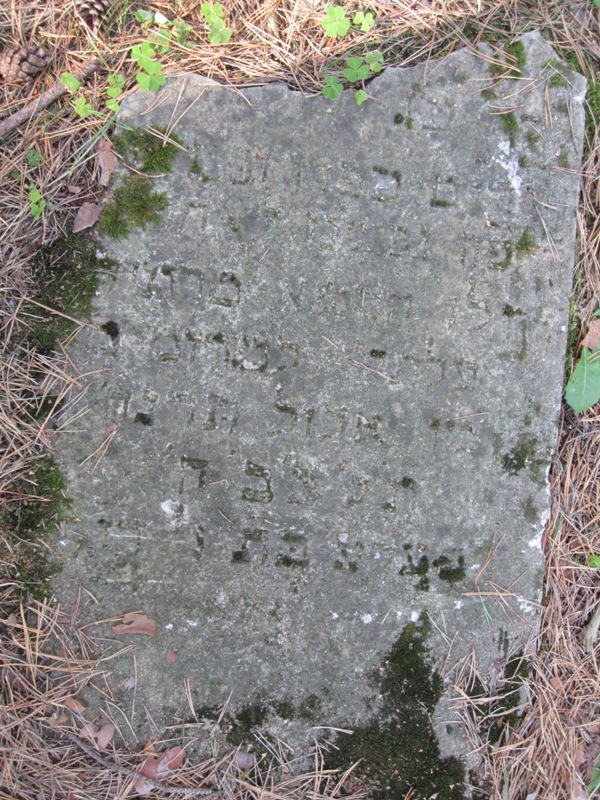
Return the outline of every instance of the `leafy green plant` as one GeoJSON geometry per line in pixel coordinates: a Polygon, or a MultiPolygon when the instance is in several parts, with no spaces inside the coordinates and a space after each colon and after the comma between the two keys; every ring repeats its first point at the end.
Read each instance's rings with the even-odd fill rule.
{"type": "Polygon", "coordinates": [[[368,76],[370,71],[370,66],[364,62],[362,57],[351,57],[346,60],[347,68],[343,70],[343,76],[351,83],[365,80],[368,76]]]}
{"type": "MultiPolygon", "coordinates": [[[[350,83],[357,83],[362,82],[368,78],[371,72],[376,73],[381,71],[383,63],[383,57],[381,53],[376,52],[368,54],[365,58],[360,56],[356,56],[346,59],[346,67],[342,72],[343,77],[350,83]]],[[[327,76],[321,91],[326,98],[333,100],[337,99],[343,91],[343,86],[338,76],[327,76]]],[[[360,105],[368,99],[368,95],[364,88],[360,88],[354,93],[356,105],[360,105]]]]}
{"type": "Polygon", "coordinates": [[[328,6],[326,9],[326,17],[321,20],[321,25],[325,31],[326,35],[332,38],[339,36],[342,38],[347,34],[351,26],[351,21],[346,17],[344,8],[340,6],[328,6]]]}
{"type": "Polygon", "coordinates": [[[600,398],[600,341],[593,351],[586,347],[582,347],[581,355],[567,383],[565,394],[566,403],[577,413],[581,413],[596,404],[600,398]]]}
{"type": "Polygon", "coordinates": [[[378,51],[374,51],[365,55],[364,58],[365,62],[369,65],[370,70],[374,73],[378,73],[382,71],[383,67],[383,54],[378,51]]]}
{"type": "Polygon", "coordinates": [[[142,89],[155,92],[163,86],[166,81],[165,76],[160,74],[163,64],[153,57],[157,54],[157,48],[161,48],[165,45],[151,43],[149,41],[133,47],[131,53],[132,58],[138,65],[141,71],[137,74],[136,79],[142,89]]]}
{"type": "Polygon", "coordinates": [[[30,149],[26,154],[25,158],[27,163],[31,167],[36,167],[40,164],[42,160],[42,156],[39,150],[35,149],[30,149]]]}
{"type": "Polygon", "coordinates": [[[375,24],[375,20],[374,15],[370,12],[365,13],[360,11],[355,14],[353,20],[353,24],[360,27],[361,31],[366,32],[373,28],[375,24]]]}
{"type": "Polygon", "coordinates": [[[94,110],[90,102],[83,97],[79,97],[74,100],[73,105],[75,112],[79,117],[84,118],[94,113],[94,110]]]}
{"type": "Polygon", "coordinates": [[[214,3],[204,2],[201,7],[201,13],[210,28],[209,40],[211,44],[218,44],[227,43],[230,39],[232,34],[232,30],[225,26],[224,17],[224,10],[221,3],[214,3]]]}
{"type": "Polygon", "coordinates": [[[343,86],[338,76],[325,76],[325,85],[320,92],[327,98],[333,100],[337,99],[343,91],[343,86]]]}
{"type": "Polygon", "coordinates": [[[59,77],[59,81],[73,94],[77,92],[81,86],[81,82],[73,75],[67,72],[63,72],[59,77]]]}
{"type": "Polygon", "coordinates": [[[592,567],[593,568],[600,568],[600,556],[598,555],[590,555],[588,558],[588,566],[592,567]]]}
{"type": "Polygon", "coordinates": [[[115,114],[119,111],[120,105],[116,99],[121,95],[125,84],[125,77],[122,75],[117,73],[108,75],[108,86],[106,90],[106,93],[109,99],[106,102],[106,107],[115,114]]]}
{"type": "Polygon", "coordinates": [[[30,204],[29,209],[31,216],[37,221],[40,219],[46,206],[46,203],[37,187],[31,185],[28,187],[29,191],[29,200],[30,204]]]}

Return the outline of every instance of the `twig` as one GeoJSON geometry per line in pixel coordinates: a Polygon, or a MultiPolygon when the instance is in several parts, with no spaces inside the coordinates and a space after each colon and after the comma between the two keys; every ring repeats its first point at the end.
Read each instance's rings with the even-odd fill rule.
{"type": "Polygon", "coordinates": [[[600,605],[598,605],[588,623],[583,630],[583,645],[586,653],[591,653],[594,648],[594,644],[600,625],[600,605]]]}
{"type": "MultiPolygon", "coordinates": [[[[67,93],[68,89],[60,83],[55,83],[55,85],[41,94],[40,97],[26,105],[18,111],[0,122],[0,139],[4,138],[22,124],[30,120],[47,107],[67,93]]],[[[93,74],[101,67],[102,63],[98,58],[92,58],[84,64],[82,68],[75,73],[75,77],[82,83],[93,74]]]]}

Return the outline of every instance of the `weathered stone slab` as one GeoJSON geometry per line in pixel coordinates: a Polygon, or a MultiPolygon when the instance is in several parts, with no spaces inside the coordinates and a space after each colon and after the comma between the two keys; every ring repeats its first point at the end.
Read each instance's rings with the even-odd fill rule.
{"type": "MultiPolygon", "coordinates": [[[[546,474],[556,437],[574,251],[578,175],[582,147],[584,79],[567,69],[538,35],[525,36],[525,73],[492,87],[487,62],[462,50],[439,62],[403,70],[388,69],[368,86],[371,101],[357,108],[349,91],[336,103],[295,93],[276,83],[242,92],[217,87],[194,75],[171,80],[160,100],[140,92],[125,103],[120,117],[133,127],[175,125],[185,147],[172,172],[154,182],[170,199],[162,220],[105,247],[121,264],[114,281],[107,280],[97,299],[99,328],[84,332],[73,352],[80,369],[95,372],[85,396],[88,412],[59,446],[80,522],[68,527],[59,592],[67,599],[80,583],[94,591],[102,617],[139,609],[157,621],[158,637],[135,639],[139,698],[159,722],[186,710],[182,679],[188,677],[196,706],[252,702],[316,710],[319,723],[355,726],[377,714],[377,690],[368,678],[410,622],[431,619],[430,655],[439,670],[453,641],[448,665],[474,647],[484,667],[533,633],[541,594],[540,537],[548,510],[546,474]],[[117,428],[105,453],[79,466],[117,428]]],[[[116,662],[114,685],[130,676],[131,662],[116,662]]]]}

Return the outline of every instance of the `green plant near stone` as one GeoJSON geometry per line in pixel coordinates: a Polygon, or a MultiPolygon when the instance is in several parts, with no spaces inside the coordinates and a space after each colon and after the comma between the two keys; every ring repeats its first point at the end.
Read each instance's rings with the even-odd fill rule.
{"type": "Polygon", "coordinates": [[[46,206],[46,202],[38,188],[32,185],[29,188],[29,211],[34,220],[38,221],[44,212],[46,206]]]}
{"type": "Polygon", "coordinates": [[[336,5],[326,7],[326,16],[321,21],[321,25],[328,37],[333,38],[339,37],[344,38],[348,33],[353,25],[362,32],[369,32],[375,25],[375,16],[370,12],[357,11],[351,21],[346,15],[345,9],[341,6],[336,5]]]}
{"type": "Polygon", "coordinates": [[[229,42],[232,34],[232,30],[225,26],[224,17],[224,9],[221,3],[216,3],[204,2],[201,7],[201,13],[210,28],[209,38],[210,44],[223,44],[229,42]]]}
{"type": "Polygon", "coordinates": [[[580,413],[594,406],[600,399],[600,342],[593,350],[583,347],[578,361],[568,380],[565,392],[565,398],[567,403],[576,413],[580,413]]]}
{"type": "MultiPolygon", "coordinates": [[[[357,56],[346,59],[346,67],[342,72],[343,77],[350,83],[355,83],[362,82],[368,78],[371,73],[380,73],[383,67],[383,55],[377,51],[370,53],[363,57],[357,56]]],[[[337,99],[342,93],[344,89],[342,82],[338,76],[326,76],[324,80],[325,84],[322,88],[321,93],[327,98],[333,100],[337,99]]],[[[368,99],[368,93],[362,88],[355,91],[355,99],[356,105],[360,105],[368,99]]]]}

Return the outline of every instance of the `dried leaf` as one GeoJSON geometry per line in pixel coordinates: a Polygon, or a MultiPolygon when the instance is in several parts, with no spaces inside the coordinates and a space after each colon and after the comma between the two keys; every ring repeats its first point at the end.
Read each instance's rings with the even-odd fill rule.
{"type": "Polygon", "coordinates": [[[255,153],[257,157],[263,159],[267,159],[269,158],[268,154],[264,153],[265,152],[260,151],[258,147],[255,147],[255,153]]]}
{"type": "Polygon", "coordinates": [[[157,629],[155,621],[143,614],[138,612],[129,612],[123,616],[123,623],[112,628],[112,632],[116,635],[137,633],[152,636],[157,636],[157,629]]]}
{"type": "Polygon", "coordinates": [[[169,663],[173,663],[176,661],[177,657],[176,653],[172,650],[168,650],[166,654],[166,661],[169,663]]]}
{"type": "Polygon", "coordinates": [[[101,186],[107,186],[117,163],[117,159],[114,153],[113,153],[111,144],[108,140],[104,139],[99,142],[97,149],[97,158],[101,173],[99,181],[101,186]]]}
{"type": "Polygon", "coordinates": [[[82,187],[75,185],[67,185],[66,188],[69,193],[74,194],[78,194],[82,191],[82,187]]]}
{"type": "MultiPolygon", "coordinates": [[[[170,772],[180,767],[183,763],[185,759],[185,750],[180,747],[175,747],[168,750],[161,756],[155,756],[151,755],[147,756],[142,765],[140,773],[144,777],[160,781],[167,777],[170,772]]],[[[144,795],[148,794],[152,791],[153,787],[141,778],[136,781],[134,788],[139,795],[144,795]]]]}
{"type": "Polygon", "coordinates": [[[116,730],[115,725],[108,723],[99,728],[94,723],[86,722],[79,731],[79,737],[93,741],[97,744],[98,749],[105,749],[112,739],[116,730]]]}
{"type": "Polygon", "coordinates": [[[99,218],[102,210],[98,204],[89,202],[84,202],[78,211],[73,224],[73,234],[92,226],[96,223],[99,218]]]}
{"type": "Polygon", "coordinates": [[[156,779],[160,780],[166,778],[170,772],[176,770],[184,763],[186,754],[184,748],[177,746],[166,751],[159,761],[156,772],[156,779]]]}
{"type": "Polygon", "coordinates": [[[252,769],[256,764],[256,758],[254,754],[241,750],[237,750],[233,756],[232,763],[242,772],[246,772],[252,769]]]}
{"type": "Polygon", "coordinates": [[[101,750],[106,748],[112,739],[115,733],[116,729],[114,725],[109,722],[101,727],[96,736],[96,741],[98,746],[101,750]]]}
{"type": "Polygon", "coordinates": [[[582,346],[594,351],[600,340],[600,319],[593,319],[589,326],[588,333],[582,342],[582,346]]]}
{"type": "Polygon", "coordinates": [[[558,692],[564,691],[564,684],[560,678],[560,677],[555,675],[551,677],[549,682],[554,689],[558,692]]]}
{"type": "Polygon", "coordinates": [[[80,714],[85,710],[85,706],[80,701],[73,697],[69,697],[63,702],[66,708],[74,713],[80,714]]]}

